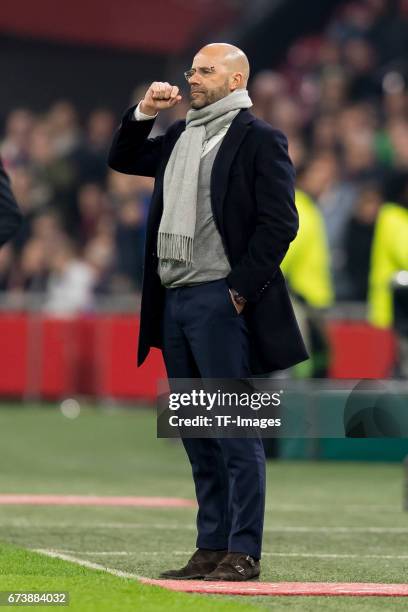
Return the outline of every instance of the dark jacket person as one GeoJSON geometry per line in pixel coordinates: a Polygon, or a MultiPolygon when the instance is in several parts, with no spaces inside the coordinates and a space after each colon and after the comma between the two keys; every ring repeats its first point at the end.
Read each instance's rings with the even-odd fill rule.
{"type": "MultiPolygon", "coordinates": [[[[234,119],[224,137],[214,160],[211,178],[211,204],[215,224],[219,232],[231,269],[226,278],[229,287],[235,290],[248,301],[243,311],[250,334],[250,369],[253,374],[262,374],[289,367],[308,358],[293,312],[284,278],[279,266],[298,230],[298,216],[294,201],[294,170],[287,152],[287,140],[283,133],[255,117],[247,110],[241,110],[234,119]]],[[[134,121],[134,106],[126,113],[116,134],[109,155],[109,166],[122,173],[156,177],[147,223],[138,356],[138,365],[142,364],[152,347],[163,348],[163,316],[165,289],[158,274],[157,244],[158,232],[163,209],[163,184],[165,168],[175,144],[185,128],[185,121],[175,122],[162,137],[148,138],[155,120],[134,121]]]]}
{"type": "MultiPolygon", "coordinates": [[[[180,379],[239,379],[293,365],[307,356],[293,312],[283,276],[279,266],[298,229],[298,216],[294,201],[294,170],[288,155],[286,138],[280,131],[257,119],[247,110],[253,105],[246,89],[249,67],[245,54],[231,44],[212,44],[200,50],[185,76],[191,88],[191,107],[184,121],[175,122],[162,137],[151,139],[149,135],[158,110],[171,107],[181,100],[178,87],[159,82],[152,83],[139,105],[127,112],[114,139],[108,165],[121,172],[155,177],[155,186],[148,215],[142,296],[138,364],[143,362],[152,346],[161,348],[172,390],[180,379]]],[[[220,438],[216,437],[181,437],[192,467],[199,508],[197,550],[184,568],[161,573],[165,578],[203,578],[207,580],[247,580],[259,576],[265,493],[265,457],[261,438],[220,438]]]]}

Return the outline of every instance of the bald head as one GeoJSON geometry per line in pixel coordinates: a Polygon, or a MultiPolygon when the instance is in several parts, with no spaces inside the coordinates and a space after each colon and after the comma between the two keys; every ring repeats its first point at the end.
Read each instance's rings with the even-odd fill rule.
{"type": "Polygon", "coordinates": [[[188,80],[191,90],[191,105],[195,110],[208,105],[228,95],[238,89],[246,89],[249,76],[249,62],[244,52],[236,46],[226,43],[212,43],[201,48],[194,57],[188,80]]]}
{"type": "Polygon", "coordinates": [[[233,45],[226,43],[212,43],[205,46],[199,50],[196,56],[202,56],[213,60],[223,65],[230,75],[234,73],[240,73],[242,76],[242,81],[237,88],[246,88],[249,76],[250,70],[248,58],[241,49],[233,45]]]}

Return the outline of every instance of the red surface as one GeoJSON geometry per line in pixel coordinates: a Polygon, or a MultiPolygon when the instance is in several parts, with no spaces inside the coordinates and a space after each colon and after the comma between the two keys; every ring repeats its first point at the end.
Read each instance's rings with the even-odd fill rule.
{"type": "Polygon", "coordinates": [[[28,320],[27,316],[23,314],[5,313],[0,313],[0,336],[1,340],[0,363],[0,392],[4,395],[20,395],[26,387],[27,379],[28,347],[28,320]]]}
{"type": "Polygon", "coordinates": [[[41,396],[51,398],[60,395],[67,395],[76,385],[76,381],[75,368],[77,360],[78,346],[78,321],[74,319],[45,318],[40,321],[42,328],[42,337],[37,348],[41,350],[41,365],[39,381],[39,387],[41,396]]]}
{"type": "Polygon", "coordinates": [[[136,359],[139,328],[139,321],[137,317],[131,316],[120,316],[116,315],[98,318],[98,348],[100,395],[111,397],[134,398],[142,398],[154,401],[157,396],[157,380],[167,377],[160,350],[153,349],[142,367],[138,368],[136,359]]]}
{"type": "Polygon", "coordinates": [[[209,593],[258,596],[262,595],[279,596],[393,596],[408,596],[408,584],[353,583],[288,582],[272,583],[264,583],[255,581],[241,582],[214,582],[198,580],[160,580],[141,578],[141,582],[148,584],[160,586],[175,591],[186,592],[209,593]]]}
{"type": "Polygon", "coordinates": [[[375,328],[364,322],[334,321],[329,326],[329,336],[332,354],[331,359],[330,377],[347,379],[362,378],[376,379],[387,378],[392,374],[392,366],[395,360],[396,344],[393,334],[388,330],[375,328]]]}
{"type": "Polygon", "coordinates": [[[99,387],[98,367],[99,363],[98,358],[98,340],[99,318],[91,315],[79,317],[77,321],[76,349],[75,354],[76,359],[75,366],[75,383],[78,394],[94,395],[98,393],[99,387]]]}
{"type": "MultiPolygon", "coordinates": [[[[1,350],[0,355],[0,395],[19,397],[23,396],[53,399],[77,395],[155,401],[158,381],[167,377],[160,350],[152,349],[148,358],[139,369],[136,360],[139,318],[132,315],[87,315],[70,318],[49,317],[39,314],[0,313],[1,350]]],[[[329,333],[332,355],[330,374],[333,378],[357,379],[364,378],[388,378],[392,373],[392,368],[395,358],[396,342],[391,332],[373,328],[363,322],[330,322],[329,333]]]]}
{"type": "Polygon", "coordinates": [[[180,498],[158,497],[111,496],[94,496],[72,495],[45,495],[5,494],[0,494],[0,505],[56,505],[103,506],[124,506],[147,507],[196,507],[196,502],[192,500],[180,498]]]}
{"type": "Polygon", "coordinates": [[[156,0],[150,3],[131,0],[73,0],[67,2],[55,2],[55,0],[37,0],[33,2],[24,2],[17,0],[13,2],[3,2],[0,13],[0,31],[15,34],[64,42],[93,44],[160,52],[180,52],[190,43],[194,42],[194,36],[203,32],[207,24],[223,26],[232,11],[227,9],[223,0],[208,0],[204,2],[189,2],[182,0],[156,0]]]}

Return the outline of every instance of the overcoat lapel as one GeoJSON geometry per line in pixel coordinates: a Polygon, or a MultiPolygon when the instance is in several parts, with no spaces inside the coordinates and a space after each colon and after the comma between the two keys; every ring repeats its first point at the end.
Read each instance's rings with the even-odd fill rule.
{"type": "Polygon", "coordinates": [[[214,215],[218,229],[222,234],[223,222],[223,204],[227,189],[229,172],[232,163],[242,142],[246,135],[250,125],[256,118],[244,109],[235,118],[223,139],[214,161],[211,177],[211,200],[214,215]]]}
{"type": "MultiPolygon", "coordinates": [[[[214,161],[211,177],[211,199],[213,212],[216,224],[222,234],[223,220],[223,202],[226,194],[228,183],[228,177],[231,165],[238,150],[243,140],[246,135],[250,125],[256,118],[246,110],[242,110],[235,118],[223,139],[214,161]]],[[[152,204],[148,221],[148,234],[150,229],[154,235],[157,232],[162,214],[163,208],[163,184],[164,172],[166,164],[164,164],[162,171],[156,178],[159,183],[155,200],[152,204]]],[[[170,157],[171,152],[178,138],[181,134],[184,128],[182,128],[172,144],[168,157],[170,157]]]]}

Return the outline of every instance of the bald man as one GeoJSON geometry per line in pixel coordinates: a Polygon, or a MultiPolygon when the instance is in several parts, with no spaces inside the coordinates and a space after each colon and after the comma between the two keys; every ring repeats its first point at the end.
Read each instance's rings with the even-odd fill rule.
{"type": "MultiPolygon", "coordinates": [[[[298,217],[294,201],[294,170],[287,152],[287,139],[280,131],[257,119],[248,110],[252,105],[246,88],[249,75],[249,62],[243,51],[229,44],[211,44],[201,48],[184,74],[189,86],[190,107],[185,120],[174,123],[163,136],[148,138],[157,114],[178,104],[183,99],[179,86],[154,80],[138,105],[126,112],[111,148],[108,165],[119,172],[156,177],[147,224],[138,355],[138,365],[142,364],[152,346],[162,350],[169,380],[199,378],[240,379],[289,367],[308,357],[292,310],[280,264],[298,229],[298,217]]],[[[199,509],[197,517],[197,549],[183,568],[162,572],[164,578],[244,581],[259,577],[265,498],[265,456],[261,439],[182,438],[191,464],[199,509]]]]}

